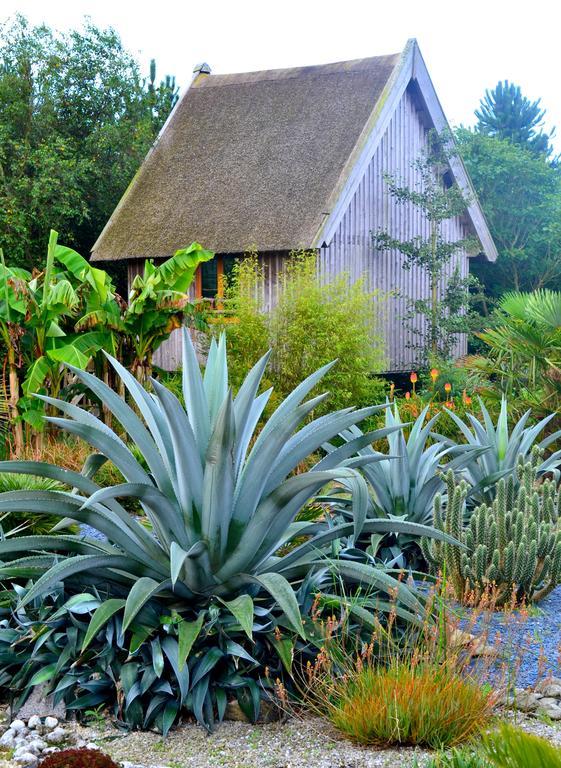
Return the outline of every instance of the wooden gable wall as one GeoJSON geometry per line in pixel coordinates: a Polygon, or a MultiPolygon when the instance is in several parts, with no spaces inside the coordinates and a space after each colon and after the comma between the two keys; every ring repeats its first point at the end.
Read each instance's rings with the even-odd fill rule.
{"type": "MultiPolygon", "coordinates": [[[[428,224],[418,209],[408,203],[399,205],[390,196],[384,178],[385,173],[402,181],[404,186],[415,187],[416,173],[411,165],[425,146],[429,127],[423,107],[413,87],[408,87],[404,93],[377,149],[366,169],[359,185],[328,246],[320,249],[319,260],[321,272],[325,277],[346,270],[354,280],[364,276],[370,290],[378,289],[387,296],[380,304],[380,320],[386,344],[387,370],[392,371],[405,371],[415,369],[417,352],[410,346],[418,342],[418,338],[408,330],[406,319],[408,302],[406,296],[414,299],[427,298],[429,294],[428,282],[422,270],[415,268],[403,269],[404,258],[397,252],[378,252],[373,248],[371,233],[382,230],[401,240],[407,240],[417,235],[428,237],[428,224]]],[[[443,223],[443,235],[450,241],[462,240],[471,233],[467,220],[461,216],[443,223]]],[[[449,272],[458,264],[461,277],[466,277],[469,270],[469,258],[466,253],[458,253],[449,272]]],[[[467,352],[467,339],[459,336],[454,353],[458,358],[467,352]]],[[[418,317],[414,326],[422,331],[422,319],[418,317]]]]}

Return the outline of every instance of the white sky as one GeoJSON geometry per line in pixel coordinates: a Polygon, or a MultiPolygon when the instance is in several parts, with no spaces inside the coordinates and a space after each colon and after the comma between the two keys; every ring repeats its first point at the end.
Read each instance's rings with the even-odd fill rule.
{"type": "Polygon", "coordinates": [[[140,0],[0,0],[0,22],[19,11],[35,23],[43,21],[57,30],[80,25],[87,14],[99,26],[114,26],[129,49],[136,53],[145,71],[151,58],[157,59],[158,77],[171,72],[182,87],[188,84],[194,64],[206,60],[214,73],[220,73],[314,64],[391,53],[402,49],[408,37],[416,37],[448,119],[453,125],[474,123],[473,112],[486,88],[493,88],[500,79],[507,79],[520,85],[524,94],[533,100],[540,97],[547,112],[547,128],[557,124],[556,150],[561,152],[561,91],[559,87],[561,3],[554,0],[534,4],[519,0],[387,0],[383,3],[376,0],[225,0],[140,0]]]}

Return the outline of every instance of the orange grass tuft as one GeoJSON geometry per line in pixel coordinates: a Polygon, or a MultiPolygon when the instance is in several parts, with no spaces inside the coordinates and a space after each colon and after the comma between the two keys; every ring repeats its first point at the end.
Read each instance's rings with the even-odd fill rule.
{"type": "Polygon", "coordinates": [[[395,660],[388,667],[360,666],[349,676],[335,683],[329,697],[328,718],[345,735],[361,744],[381,746],[398,745],[415,745],[436,748],[450,747],[467,740],[484,727],[492,713],[493,703],[491,693],[480,685],[479,681],[460,675],[451,664],[395,660]]]}

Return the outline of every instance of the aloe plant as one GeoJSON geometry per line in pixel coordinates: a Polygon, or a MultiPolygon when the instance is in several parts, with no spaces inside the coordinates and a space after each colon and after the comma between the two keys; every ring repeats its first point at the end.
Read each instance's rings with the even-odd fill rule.
{"type": "MultiPolygon", "coordinates": [[[[532,412],[527,410],[510,431],[508,423],[508,406],[507,399],[503,397],[496,425],[483,401],[479,399],[482,421],[472,414],[467,414],[468,423],[451,410],[447,411],[470,447],[485,449],[473,455],[462,471],[463,476],[472,488],[471,497],[479,502],[492,502],[496,492],[496,483],[500,478],[512,475],[516,478],[516,467],[520,456],[525,461],[530,459],[533,447],[543,451],[555,443],[561,435],[561,429],[540,440],[546,427],[556,414],[551,414],[532,425],[526,426],[532,412]]],[[[553,473],[556,477],[560,477],[561,450],[557,450],[542,460],[537,469],[538,474],[553,473]]],[[[441,444],[451,449],[451,455],[455,455],[460,448],[447,438],[440,435],[433,435],[441,444]]]]}
{"type": "MultiPolygon", "coordinates": [[[[326,395],[305,399],[331,366],[327,365],[307,378],[281,403],[259,432],[257,427],[272,390],[258,393],[269,355],[254,365],[234,398],[229,386],[224,336],[212,344],[203,376],[187,331],[183,332],[183,391],[185,406],[166,388],[154,380],[152,395],[115,359],[109,358],[135,405],[138,413],[98,378],[77,368],[71,369],[89,391],[107,405],[144,458],[146,469],[121,438],[89,412],[67,402],[42,396],[67,417],[48,417],[51,423],[83,439],[119,469],[126,482],[101,489],[86,471],[82,474],[39,462],[1,462],[0,471],[37,475],[65,483],[71,490],[27,491],[0,494],[0,511],[51,514],[91,526],[107,536],[105,542],[74,535],[24,536],[0,542],[1,578],[33,580],[18,596],[16,613],[35,603],[61,582],[69,598],[94,588],[108,597],[95,610],[79,646],[84,655],[111,621],[119,639],[129,633],[133,668],[125,663],[127,699],[123,717],[136,726],[159,716],[169,724],[185,705],[207,726],[224,713],[225,690],[255,699],[256,683],[276,653],[288,667],[297,643],[309,647],[320,642],[309,618],[314,594],[328,602],[330,612],[340,604],[354,621],[354,631],[373,627],[372,611],[395,610],[383,594],[396,596],[398,616],[415,623],[423,613],[422,599],[381,569],[345,557],[345,546],[364,533],[381,534],[396,531],[411,535],[431,535],[431,528],[404,521],[368,518],[368,488],[358,469],[343,463],[353,452],[380,436],[374,431],[333,450],[306,473],[292,474],[294,469],[320,446],[384,406],[341,410],[302,424],[326,395]],[[294,522],[298,512],[324,485],[343,480],[352,492],[351,519],[335,525],[326,520],[294,522]],[[151,673],[145,671],[147,647],[160,643],[162,626],[169,627],[162,646],[172,669],[173,686],[162,679],[165,664],[160,653],[151,673]],[[147,529],[118,503],[119,498],[137,499],[151,526],[147,529]],[[332,543],[339,541],[342,554],[332,558],[332,543]],[[240,663],[250,670],[243,676],[240,663]]],[[[49,679],[58,697],[70,696],[76,685],[69,653],[66,665],[55,664],[49,679]]]]}
{"type": "MultiPolygon", "coordinates": [[[[344,466],[358,467],[369,487],[367,519],[387,519],[393,521],[404,521],[425,525],[431,525],[434,497],[446,489],[441,470],[444,461],[453,450],[458,455],[446,465],[454,470],[469,462],[474,451],[470,446],[444,445],[440,442],[429,443],[432,429],[440,414],[426,421],[429,405],[423,409],[412,425],[402,422],[397,403],[385,410],[385,429],[379,430],[377,439],[387,439],[387,455],[377,451],[367,443],[360,428],[354,424],[340,434],[348,446],[357,446],[351,457],[343,461],[344,466]],[[410,427],[408,437],[405,430],[410,427]]],[[[361,544],[369,554],[397,567],[415,565],[420,552],[417,537],[397,529],[382,535],[369,534],[361,536],[361,544]]],[[[341,478],[339,495],[324,497],[324,501],[336,501],[336,509],[346,520],[352,516],[351,489],[345,478],[341,478]]],[[[334,445],[326,444],[326,451],[337,451],[334,445]]]]}

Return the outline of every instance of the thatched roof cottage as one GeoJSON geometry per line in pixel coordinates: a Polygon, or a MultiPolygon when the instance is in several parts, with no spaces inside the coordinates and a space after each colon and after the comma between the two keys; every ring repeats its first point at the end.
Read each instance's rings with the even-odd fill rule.
{"type": "MultiPolygon", "coordinates": [[[[178,248],[196,240],[219,255],[203,266],[195,284],[198,296],[214,297],[232,260],[255,248],[268,271],[268,302],[274,302],[275,279],[287,254],[294,249],[317,249],[322,274],[348,271],[354,279],[365,274],[369,287],[395,293],[385,314],[388,364],[389,370],[407,370],[415,363],[404,321],[406,298],[426,296],[426,281],[418,270],[402,270],[400,254],[376,252],[370,234],[381,228],[402,239],[424,231],[426,224],[415,209],[396,205],[388,194],[383,174],[397,175],[411,185],[416,181],[410,164],[423,148],[429,129],[444,130],[448,125],[415,39],[400,53],[326,65],[214,76],[206,64],[197,69],[191,85],[173,110],[158,138],[93,248],[93,261],[127,261],[130,281],[147,258],[166,259],[178,248]]],[[[475,235],[481,247],[477,257],[495,261],[496,249],[462,161],[453,158],[450,173],[472,198],[466,215],[445,223],[451,240],[475,235]]],[[[173,339],[161,350],[159,363],[172,368],[178,359],[173,339]]],[[[468,275],[470,255],[463,253],[458,261],[462,275],[468,275]]],[[[465,340],[459,340],[456,355],[465,353],[465,340]]]]}

